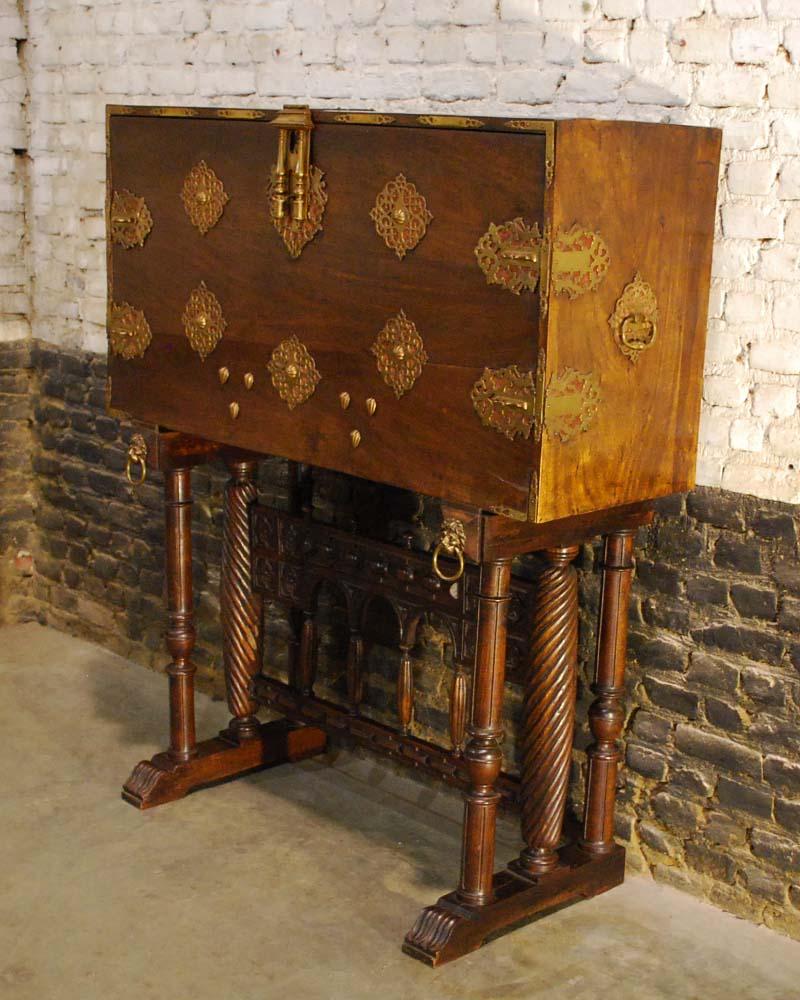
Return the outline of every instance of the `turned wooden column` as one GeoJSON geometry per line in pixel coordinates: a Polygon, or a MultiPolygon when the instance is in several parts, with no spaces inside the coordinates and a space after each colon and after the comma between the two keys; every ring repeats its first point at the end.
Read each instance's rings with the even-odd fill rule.
{"type": "Polygon", "coordinates": [[[262,597],[251,590],[250,541],[250,506],[257,498],[256,478],[258,463],[254,460],[228,460],[228,466],[231,477],[226,485],[224,511],[222,569],[220,606],[223,637],[223,655],[228,705],[233,717],[229,727],[230,732],[240,740],[253,738],[259,734],[259,724],[256,717],[257,705],[251,695],[251,682],[261,666],[262,597]]]}
{"type": "Polygon", "coordinates": [[[529,874],[538,875],[552,870],[558,863],[557,849],[562,832],[569,782],[575,713],[578,625],[577,573],[572,563],[579,550],[577,546],[547,548],[541,553],[548,565],[540,577],[532,625],[531,661],[524,697],[522,731],[521,801],[522,831],[526,846],[516,866],[529,874]]]}
{"type": "Polygon", "coordinates": [[[617,774],[621,755],[618,742],[624,721],[624,685],[628,624],[628,607],[633,568],[633,530],[622,530],[606,535],[602,571],[602,585],[597,640],[595,676],[592,689],[596,697],[588,713],[594,742],[587,751],[588,767],[582,848],[592,854],[606,854],[614,848],[614,812],[617,774]]]}
{"type": "Polygon", "coordinates": [[[194,622],[192,569],[191,515],[192,509],[191,468],[185,467],[165,471],[166,587],[168,618],[166,641],[172,660],[167,669],[169,681],[170,731],[169,756],[177,762],[187,761],[196,755],[194,688],[195,666],[190,662],[196,635],[194,622]]]}
{"type": "Polygon", "coordinates": [[[496,816],[500,795],[495,786],[501,769],[502,757],[500,746],[502,735],[501,721],[506,661],[506,623],[510,596],[511,564],[509,558],[482,563],[478,601],[477,641],[468,740],[464,754],[467,767],[470,787],[465,796],[461,876],[457,897],[460,901],[470,905],[481,905],[491,902],[494,864],[496,816]]]}

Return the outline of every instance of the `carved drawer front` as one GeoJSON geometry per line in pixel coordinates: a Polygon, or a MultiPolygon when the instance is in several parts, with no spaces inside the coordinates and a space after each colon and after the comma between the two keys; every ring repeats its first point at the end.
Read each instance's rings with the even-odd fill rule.
{"type": "Polygon", "coordinates": [[[538,269],[516,234],[514,246],[485,238],[492,225],[521,218],[539,242],[545,227],[547,132],[469,127],[439,129],[434,121],[397,124],[390,116],[315,115],[305,181],[305,219],[294,219],[293,172],[276,169],[283,132],[266,120],[120,113],[110,115],[110,196],[125,191],[128,215],[145,207],[151,224],[143,243],[134,243],[129,221],[122,241],[111,238],[110,303],[140,311],[152,334],[146,349],[130,361],[131,350],[110,352],[114,406],[141,418],[212,439],[303,460],[465,502],[526,511],[533,465],[532,410],[524,411],[520,436],[500,432],[477,413],[472,391],[487,366],[534,372],[539,354],[540,303],[538,269]]]}

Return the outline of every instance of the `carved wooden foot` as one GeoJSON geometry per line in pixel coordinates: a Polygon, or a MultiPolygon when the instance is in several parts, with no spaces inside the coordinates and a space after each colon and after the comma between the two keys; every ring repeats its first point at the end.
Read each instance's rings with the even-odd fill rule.
{"type": "Polygon", "coordinates": [[[445,896],[434,905],[424,909],[403,943],[403,952],[432,966],[439,966],[477,949],[489,940],[532,920],[577,901],[597,895],[622,883],[624,875],[624,849],[616,847],[608,854],[594,858],[572,846],[560,850],[556,867],[545,875],[526,877],[519,871],[507,869],[498,873],[493,880],[491,902],[476,906],[464,906],[456,891],[445,896]]]}
{"type": "Polygon", "coordinates": [[[232,729],[225,730],[217,737],[198,744],[196,754],[188,761],[178,761],[167,751],[136,765],[121,791],[124,800],[142,810],[180,799],[196,789],[250,772],[287,762],[295,762],[323,752],[326,745],[326,734],[320,729],[295,725],[284,719],[260,725],[255,736],[240,740],[232,729]]]}

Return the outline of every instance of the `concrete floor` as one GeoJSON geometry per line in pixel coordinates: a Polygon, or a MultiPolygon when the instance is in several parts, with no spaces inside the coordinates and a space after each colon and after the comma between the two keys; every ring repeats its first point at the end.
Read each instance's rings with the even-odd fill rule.
{"type": "MultiPolygon", "coordinates": [[[[120,801],[119,789],[134,762],[163,746],[166,729],[165,680],[95,646],[30,624],[0,631],[0,716],[6,743],[0,835],[0,997],[4,1000],[207,1000],[269,1000],[291,996],[300,1000],[509,1000],[513,998],[583,1000],[694,1000],[794,1000],[800,993],[800,944],[736,919],[674,890],[634,877],[619,889],[534,923],[449,966],[433,971],[401,954],[400,941],[421,907],[451,887],[457,873],[459,832],[456,822],[395,795],[411,788],[419,803],[432,794],[380,767],[340,754],[335,766],[315,761],[260,773],[142,814],[120,801]]],[[[198,698],[198,729],[211,735],[227,720],[223,706],[198,698]]],[[[501,842],[499,859],[513,857],[517,844],[501,842]]]]}

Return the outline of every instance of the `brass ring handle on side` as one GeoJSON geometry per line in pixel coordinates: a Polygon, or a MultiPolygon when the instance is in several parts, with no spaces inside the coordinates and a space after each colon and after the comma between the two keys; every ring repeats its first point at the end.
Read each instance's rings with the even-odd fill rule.
{"type": "Polygon", "coordinates": [[[126,478],[129,483],[135,487],[141,486],[146,481],[147,475],[147,447],[143,438],[139,435],[134,435],[127,452],[125,472],[126,478]],[[134,477],[133,470],[138,467],[139,471],[138,476],[134,477]]]}
{"type": "Polygon", "coordinates": [[[465,568],[465,562],[463,554],[460,550],[450,551],[445,547],[443,542],[439,542],[435,547],[432,558],[432,565],[434,572],[439,579],[445,582],[451,583],[457,581],[463,576],[465,568]],[[454,574],[449,576],[442,572],[439,566],[439,557],[444,550],[458,560],[458,569],[454,574]]]}

